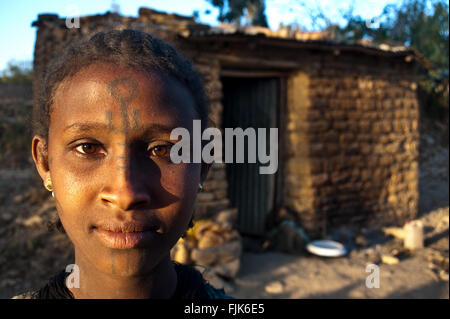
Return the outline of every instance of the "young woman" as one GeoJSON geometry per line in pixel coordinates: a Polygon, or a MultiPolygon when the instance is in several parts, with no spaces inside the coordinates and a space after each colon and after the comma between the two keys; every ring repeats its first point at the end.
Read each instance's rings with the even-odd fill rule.
{"type": "Polygon", "coordinates": [[[69,273],[62,272],[53,278],[40,290],[23,294],[18,298],[185,298],[190,299],[227,298],[223,290],[217,290],[207,283],[199,272],[192,267],[173,263],[170,258],[170,250],[186,230],[192,219],[196,195],[207,175],[208,165],[196,163],[173,163],[170,159],[170,148],[176,141],[169,139],[172,128],[183,127],[192,132],[193,119],[200,119],[205,127],[208,119],[208,111],[201,82],[189,62],[180,56],[171,46],[142,32],[131,30],[97,33],[90,40],[71,46],[49,66],[39,94],[39,101],[34,107],[34,137],[32,141],[32,155],[43,184],[54,196],[62,229],[67,233],[75,248],[75,263],[79,272],[79,288],[66,286],[65,280],[69,273]]]}

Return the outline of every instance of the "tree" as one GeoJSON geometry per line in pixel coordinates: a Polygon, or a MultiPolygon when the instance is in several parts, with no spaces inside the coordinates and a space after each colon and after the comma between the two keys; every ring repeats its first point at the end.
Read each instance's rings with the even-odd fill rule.
{"type": "Polygon", "coordinates": [[[32,72],[31,61],[24,61],[20,62],[13,60],[9,61],[5,70],[1,72],[0,79],[0,83],[22,83],[31,82],[32,78],[32,72]]]}
{"type": "Polygon", "coordinates": [[[219,13],[218,20],[221,22],[227,22],[234,23],[239,26],[243,24],[250,25],[268,27],[267,19],[265,13],[265,0],[208,0],[211,4],[219,9],[219,13]],[[247,20],[242,24],[242,19],[247,20]]]}
{"type": "Polygon", "coordinates": [[[449,4],[444,0],[404,0],[400,6],[390,4],[385,7],[381,15],[375,19],[379,22],[372,28],[371,22],[353,13],[353,6],[339,16],[330,17],[318,6],[312,9],[304,1],[299,4],[308,11],[314,26],[324,30],[331,31],[335,40],[356,41],[363,39],[371,40],[376,43],[386,43],[406,45],[414,47],[444,73],[448,73],[449,62],[449,4]],[[336,21],[342,20],[346,22],[343,26],[336,21]]]}
{"type": "Polygon", "coordinates": [[[374,39],[379,42],[381,41],[406,44],[415,48],[427,58],[435,68],[437,70],[429,73],[429,78],[419,83],[419,90],[424,110],[430,114],[439,117],[446,113],[448,118],[449,88],[449,6],[447,2],[443,0],[431,1],[433,0],[405,0],[402,5],[398,8],[392,6],[384,9],[383,14],[386,18],[386,22],[378,32],[374,39]]]}
{"type": "Polygon", "coordinates": [[[391,17],[383,27],[386,34],[384,41],[388,41],[398,43],[402,43],[414,47],[426,57],[435,67],[439,69],[439,76],[445,76],[446,72],[448,79],[449,57],[449,6],[445,1],[407,0],[398,9],[392,8],[385,9],[383,14],[391,17]]]}
{"type": "Polygon", "coordinates": [[[449,96],[449,4],[444,0],[404,0],[400,6],[390,4],[386,6],[380,16],[376,17],[377,23],[373,23],[358,15],[354,15],[352,7],[340,17],[330,17],[318,6],[312,9],[303,2],[299,3],[308,10],[314,26],[321,26],[321,30],[331,31],[334,40],[345,41],[371,40],[375,43],[388,43],[412,46],[427,58],[437,71],[430,73],[427,79],[419,84],[419,90],[428,102],[427,108],[448,108],[449,96]],[[344,25],[338,23],[339,20],[345,20],[344,25]]]}

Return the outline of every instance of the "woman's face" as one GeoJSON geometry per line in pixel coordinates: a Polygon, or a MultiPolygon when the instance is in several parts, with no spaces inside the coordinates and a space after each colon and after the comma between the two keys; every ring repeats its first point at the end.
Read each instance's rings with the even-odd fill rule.
{"type": "Polygon", "coordinates": [[[49,171],[40,176],[51,176],[59,215],[66,232],[74,244],[77,258],[83,258],[102,272],[127,276],[145,274],[162,260],[186,229],[191,218],[201,173],[201,164],[175,164],[170,161],[170,145],[177,142],[169,139],[172,128],[185,127],[192,133],[192,121],[197,117],[192,96],[187,89],[175,80],[155,73],[141,72],[118,67],[110,64],[94,64],[78,72],[72,78],[64,80],[56,90],[51,108],[48,145],[49,171]]]}

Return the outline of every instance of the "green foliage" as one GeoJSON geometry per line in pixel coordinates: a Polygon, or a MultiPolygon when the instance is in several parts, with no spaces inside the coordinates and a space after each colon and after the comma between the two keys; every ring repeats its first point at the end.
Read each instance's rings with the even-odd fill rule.
{"type": "Polygon", "coordinates": [[[389,43],[407,45],[414,47],[421,53],[442,72],[448,70],[448,66],[449,47],[448,42],[449,38],[449,4],[442,0],[405,0],[401,6],[387,5],[379,17],[379,26],[371,28],[369,22],[359,16],[349,15],[343,15],[347,22],[343,28],[336,23],[333,23],[326,27],[329,30],[333,30],[336,38],[346,40],[354,40],[369,39],[376,43],[389,43]]]}
{"type": "Polygon", "coordinates": [[[211,4],[219,9],[219,13],[218,20],[221,22],[227,22],[234,23],[238,26],[242,24],[242,19],[247,20],[244,24],[256,26],[268,27],[267,19],[265,13],[265,0],[208,0],[211,4]]]}
{"type": "Polygon", "coordinates": [[[32,69],[30,61],[19,62],[15,61],[9,61],[6,69],[0,73],[0,83],[31,83],[32,77],[32,69]]]}
{"type": "Polygon", "coordinates": [[[383,15],[390,17],[384,25],[383,24],[374,40],[378,42],[389,42],[406,44],[415,48],[429,60],[435,69],[429,73],[427,78],[419,82],[419,96],[421,100],[422,107],[427,115],[437,118],[442,118],[446,113],[448,118],[449,88],[449,4],[442,0],[435,1],[425,0],[406,0],[399,8],[388,7],[384,9],[383,15]]]}
{"type": "Polygon", "coordinates": [[[349,41],[370,40],[375,43],[387,43],[411,46],[418,50],[423,56],[429,60],[435,69],[429,73],[427,78],[419,83],[419,94],[428,109],[435,108],[427,113],[431,114],[443,114],[442,108],[448,117],[449,87],[449,6],[446,0],[404,0],[402,4],[398,6],[390,4],[385,7],[381,15],[373,21],[368,21],[360,16],[354,15],[352,7],[340,17],[330,18],[322,9],[314,12],[310,10],[310,14],[313,21],[322,21],[322,30],[330,31],[334,40],[349,41]],[[345,20],[344,25],[337,23],[338,20],[345,20]]]}
{"type": "MultiPolygon", "coordinates": [[[[449,60],[449,6],[445,1],[413,0],[407,0],[398,9],[393,12],[393,17],[384,25],[378,33],[385,33],[385,38],[381,37],[375,39],[385,41],[403,43],[414,47],[426,57],[435,67],[439,69],[437,76],[448,76],[449,60]]],[[[384,15],[389,15],[389,12],[385,9],[384,15]]]]}

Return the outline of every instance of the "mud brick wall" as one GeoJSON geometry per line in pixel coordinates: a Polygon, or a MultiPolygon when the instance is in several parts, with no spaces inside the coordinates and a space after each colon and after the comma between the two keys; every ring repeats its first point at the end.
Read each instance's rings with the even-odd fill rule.
{"type": "Polygon", "coordinates": [[[352,55],[337,57],[329,54],[292,75],[288,81],[287,145],[290,149],[285,171],[285,204],[297,213],[301,224],[312,234],[316,234],[325,227],[344,225],[357,227],[362,224],[400,224],[418,214],[418,175],[419,109],[413,68],[409,64],[378,57],[368,57],[352,55]]]}
{"type": "MultiPolygon", "coordinates": [[[[194,63],[194,67],[203,78],[210,105],[210,112],[209,116],[216,126],[220,127],[220,119],[222,111],[222,88],[220,80],[220,67],[217,59],[212,56],[208,56],[199,51],[192,51],[177,35],[187,31],[207,29],[207,26],[195,23],[193,19],[179,16],[162,13],[141,7],[138,18],[121,17],[115,14],[110,14],[82,17],[80,19],[80,28],[67,29],[65,20],[55,15],[39,15],[38,20],[32,24],[37,27],[37,38],[35,47],[33,92],[36,92],[40,83],[39,78],[43,76],[47,64],[73,41],[91,36],[97,32],[114,29],[133,29],[146,32],[166,41],[174,46],[194,63]]],[[[211,168],[207,179],[204,183],[202,192],[198,194],[195,213],[196,219],[211,217],[222,210],[228,207],[230,203],[227,197],[227,188],[225,164],[213,164],[211,168]]]]}

